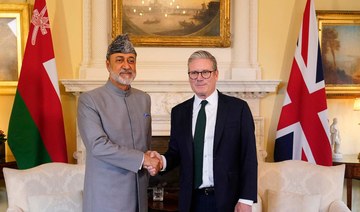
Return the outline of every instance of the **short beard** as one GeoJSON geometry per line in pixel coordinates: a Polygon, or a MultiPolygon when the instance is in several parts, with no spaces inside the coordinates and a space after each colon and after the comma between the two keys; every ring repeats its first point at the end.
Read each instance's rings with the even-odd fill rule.
{"type": "Polygon", "coordinates": [[[114,72],[113,70],[109,70],[110,74],[110,77],[115,81],[121,84],[126,85],[130,85],[132,83],[136,76],[136,73],[131,70],[120,69],[122,70],[118,73],[114,72]],[[127,73],[130,72],[131,72],[131,78],[125,79],[121,77],[121,74],[127,73]]]}

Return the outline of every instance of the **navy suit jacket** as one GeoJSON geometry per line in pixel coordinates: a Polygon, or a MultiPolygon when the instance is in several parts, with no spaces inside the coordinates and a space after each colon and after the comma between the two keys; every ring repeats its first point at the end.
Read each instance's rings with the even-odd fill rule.
{"type": "MultiPolygon", "coordinates": [[[[218,211],[227,212],[233,212],[236,204],[239,199],[245,199],[257,201],[257,165],[256,146],[254,130],[255,130],[253,118],[248,104],[243,100],[225,95],[219,92],[218,107],[215,129],[213,153],[213,167],[215,194],[216,203],[218,211]]],[[[180,177],[179,210],[183,212],[190,212],[193,189],[193,145],[192,126],[193,98],[181,103],[173,108],[171,114],[171,130],[169,146],[167,151],[164,155],[167,161],[166,172],[180,165],[180,177]]]]}

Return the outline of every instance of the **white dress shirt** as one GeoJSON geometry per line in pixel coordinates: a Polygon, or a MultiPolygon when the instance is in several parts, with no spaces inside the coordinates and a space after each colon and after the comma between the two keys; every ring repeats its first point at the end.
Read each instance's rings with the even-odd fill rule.
{"type": "MultiPolygon", "coordinates": [[[[206,117],[206,123],[204,143],[203,160],[203,166],[202,183],[199,188],[210,187],[214,187],[213,172],[213,146],[214,142],[215,126],[217,114],[218,100],[218,91],[214,92],[206,99],[208,102],[205,107],[206,117]]],[[[193,106],[192,129],[192,135],[194,136],[196,122],[199,111],[201,107],[201,101],[204,99],[201,99],[195,95],[193,106]]]]}

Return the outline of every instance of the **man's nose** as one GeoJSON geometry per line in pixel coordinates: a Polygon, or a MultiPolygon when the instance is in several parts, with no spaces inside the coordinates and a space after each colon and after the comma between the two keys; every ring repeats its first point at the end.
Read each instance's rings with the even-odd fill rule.
{"type": "Polygon", "coordinates": [[[201,75],[203,74],[199,73],[197,79],[195,80],[204,80],[205,78],[201,75]]]}
{"type": "Polygon", "coordinates": [[[125,60],[122,66],[124,69],[129,69],[130,67],[130,63],[129,65],[128,61],[125,60]]]}

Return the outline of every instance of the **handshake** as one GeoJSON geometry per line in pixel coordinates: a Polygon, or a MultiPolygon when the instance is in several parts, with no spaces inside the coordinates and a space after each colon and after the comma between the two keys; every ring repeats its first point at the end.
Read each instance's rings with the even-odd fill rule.
{"type": "Polygon", "coordinates": [[[163,167],[163,163],[161,155],[158,152],[154,151],[146,151],[148,152],[144,153],[144,157],[143,168],[147,169],[149,173],[151,176],[155,176],[163,167]]]}

